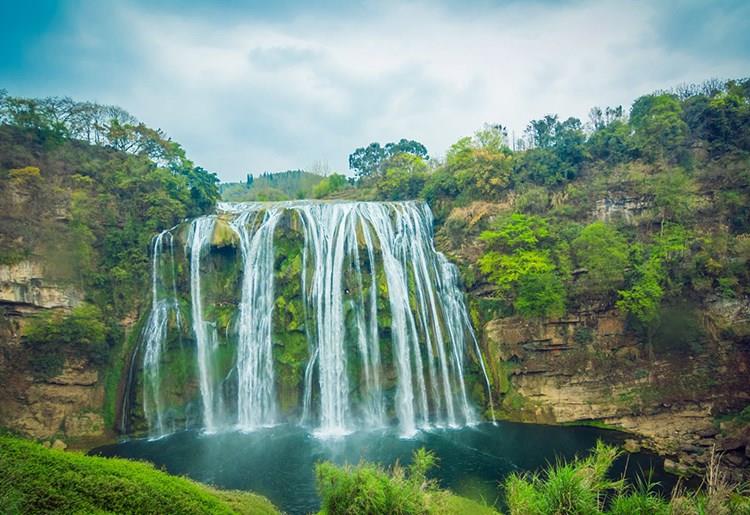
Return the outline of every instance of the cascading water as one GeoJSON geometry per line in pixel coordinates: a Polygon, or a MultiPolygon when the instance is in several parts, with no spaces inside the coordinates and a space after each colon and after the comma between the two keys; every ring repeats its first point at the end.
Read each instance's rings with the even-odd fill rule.
{"type": "Polygon", "coordinates": [[[170,231],[163,231],[154,238],[152,249],[152,307],[142,334],[144,379],[143,404],[144,413],[153,434],[160,435],[174,431],[174,427],[166,428],[163,413],[163,403],[161,388],[161,359],[167,334],[170,313],[174,313],[177,330],[181,329],[182,323],[179,308],[175,278],[174,245],[174,238],[170,231]],[[164,274],[164,251],[165,239],[169,247],[168,265],[164,274]],[[164,278],[168,278],[168,284],[164,284],[164,278]]]}
{"type": "Polygon", "coordinates": [[[261,209],[259,204],[251,205],[232,222],[232,226],[239,236],[243,263],[243,269],[237,354],[237,373],[238,377],[237,406],[238,425],[245,430],[276,423],[276,411],[272,348],[272,319],[274,299],[274,270],[273,235],[282,211],[277,208],[261,209]]]}
{"type": "MultiPolygon", "coordinates": [[[[396,422],[403,435],[434,426],[454,427],[479,421],[468,398],[465,376],[467,341],[472,342],[488,390],[489,382],[459,286],[457,270],[432,244],[432,216],[426,204],[411,202],[301,202],[221,204],[217,215],[192,220],[185,242],[185,254],[188,259],[192,332],[203,427],[208,431],[233,428],[248,430],[295,417],[321,435],[337,435],[363,428],[382,427],[396,422]],[[301,375],[297,408],[291,407],[288,395],[282,408],[277,350],[282,343],[276,336],[276,301],[289,302],[275,294],[277,260],[287,258],[274,245],[281,226],[299,244],[299,265],[294,270],[298,281],[307,353],[301,375]],[[236,278],[240,298],[235,300],[233,322],[226,325],[227,338],[219,345],[214,322],[207,321],[204,295],[201,262],[212,258],[214,232],[220,222],[228,225],[237,238],[235,259],[242,258],[241,275],[236,278]]],[[[172,273],[172,294],[156,287],[164,282],[164,238],[172,248],[172,232],[164,232],[155,239],[153,259],[153,307],[144,333],[143,372],[144,409],[152,435],[162,434],[173,426],[166,426],[159,377],[167,338],[169,309],[177,309],[177,293],[172,273]]]]}
{"type": "Polygon", "coordinates": [[[218,419],[221,403],[215,394],[214,363],[214,352],[216,348],[216,337],[213,329],[204,319],[201,277],[201,259],[207,248],[214,230],[215,218],[210,215],[193,220],[187,240],[186,251],[190,257],[190,290],[192,325],[196,344],[200,391],[203,409],[204,428],[209,432],[215,431],[218,427],[218,419]]]}

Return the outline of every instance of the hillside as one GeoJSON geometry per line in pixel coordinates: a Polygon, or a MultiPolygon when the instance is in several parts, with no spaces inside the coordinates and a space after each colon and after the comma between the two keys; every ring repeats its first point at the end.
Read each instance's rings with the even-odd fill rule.
{"type": "Polygon", "coordinates": [[[229,202],[260,201],[272,201],[309,198],[313,197],[313,189],[325,178],[319,175],[301,170],[291,170],[277,173],[265,173],[257,177],[249,176],[247,182],[227,183],[220,184],[219,189],[223,200],[229,202]]]}
{"type": "Polygon", "coordinates": [[[375,152],[358,170],[360,188],[372,191],[372,198],[393,200],[415,198],[427,200],[437,217],[436,245],[459,265],[493,377],[494,403],[504,418],[549,423],[591,422],[625,429],[640,436],[640,443],[671,457],[671,468],[684,473],[706,465],[706,450],[714,444],[728,452],[725,462],[746,471],[747,426],[738,428],[727,422],[750,402],[750,121],[750,80],[715,82],[641,96],[628,111],[618,108],[592,109],[590,123],[550,115],[530,122],[525,136],[511,147],[502,126],[489,126],[453,144],[444,161],[427,163],[414,154],[375,152]]]}
{"type": "Polygon", "coordinates": [[[0,436],[0,504],[5,513],[121,513],[240,514],[255,515],[280,513],[266,498],[246,492],[218,490],[182,477],[176,477],[157,470],[151,464],[120,459],[85,456],[77,453],[45,448],[41,445],[8,436],[0,436]]]}
{"type": "Polygon", "coordinates": [[[0,100],[0,232],[0,389],[0,425],[42,439],[58,433],[73,438],[99,438],[114,431],[124,371],[134,344],[135,324],[143,307],[149,300],[143,296],[149,285],[149,247],[154,234],[190,217],[212,210],[218,196],[216,176],[193,164],[178,144],[118,108],[57,98],[29,99],[2,96],[0,100]]]}

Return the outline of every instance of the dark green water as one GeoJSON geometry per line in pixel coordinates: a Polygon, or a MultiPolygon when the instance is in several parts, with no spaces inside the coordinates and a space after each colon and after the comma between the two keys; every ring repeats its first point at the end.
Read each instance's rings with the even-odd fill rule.
{"type": "MultiPolygon", "coordinates": [[[[328,459],[338,463],[356,463],[363,459],[389,465],[397,461],[407,465],[415,448],[424,447],[435,452],[441,461],[433,476],[439,479],[442,486],[467,497],[499,505],[501,492],[497,484],[510,472],[537,469],[559,457],[566,458],[586,454],[599,438],[611,443],[622,443],[624,434],[588,427],[565,427],[501,422],[496,425],[486,424],[460,429],[420,432],[415,438],[405,439],[390,431],[357,433],[338,439],[319,439],[297,426],[279,426],[251,433],[232,432],[209,435],[191,431],[179,433],[157,440],[133,440],[92,450],[92,454],[148,460],[174,474],[186,475],[196,480],[229,489],[249,490],[265,495],[285,512],[293,514],[314,512],[320,507],[314,483],[314,464],[328,459]]],[[[646,454],[634,454],[618,460],[612,472],[617,477],[625,471],[630,478],[653,467],[654,477],[666,491],[674,485],[674,478],[663,473],[662,459],[646,454]]]]}

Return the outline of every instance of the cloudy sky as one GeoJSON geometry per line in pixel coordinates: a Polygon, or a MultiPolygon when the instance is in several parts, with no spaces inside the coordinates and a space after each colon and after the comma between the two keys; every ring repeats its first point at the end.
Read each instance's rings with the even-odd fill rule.
{"type": "Polygon", "coordinates": [[[750,3],[746,1],[544,1],[364,2],[360,1],[294,2],[229,1],[213,2],[154,0],[96,1],[0,0],[0,87],[17,96],[65,96],[121,106],[151,126],[161,128],[183,145],[194,162],[217,173],[225,181],[241,179],[248,172],[310,167],[314,162],[328,162],[333,169],[345,171],[349,152],[372,141],[387,142],[405,137],[423,142],[433,156],[441,156],[452,142],[487,123],[502,123],[520,134],[529,120],[551,113],[585,118],[591,106],[628,105],[641,94],[687,82],[750,76],[750,3]]]}

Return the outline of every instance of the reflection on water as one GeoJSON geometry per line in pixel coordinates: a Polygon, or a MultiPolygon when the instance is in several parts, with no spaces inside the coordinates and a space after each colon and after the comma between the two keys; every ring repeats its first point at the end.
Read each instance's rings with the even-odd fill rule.
{"type": "MultiPolygon", "coordinates": [[[[498,505],[501,493],[497,483],[512,471],[536,470],[559,457],[568,458],[586,453],[599,438],[612,443],[621,443],[624,436],[620,433],[588,427],[565,427],[501,422],[496,425],[485,424],[459,429],[439,429],[419,433],[411,439],[400,438],[395,431],[361,432],[334,439],[320,439],[298,426],[278,426],[249,433],[233,432],[208,435],[196,432],[181,432],[156,440],[134,440],[95,449],[92,454],[148,460],[174,474],[186,475],[196,480],[228,489],[250,490],[264,495],[287,513],[308,513],[319,509],[319,499],[315,490],[314,464],[326,459],[341,464],[364,460],[390,465],[397,461],[407,465],[415,448],[424,447],[435,452],[440,461],[433,473],[442,486],[464,496],[498,505]]],[[[635,454],[617,461],[612,473],[618,476],[625,471],[630,477],[644,470],[654,469],[654,477],[667,490],[674,485],[673,477],[663,474],[662,459],[647,454],[635,454]]]]}

